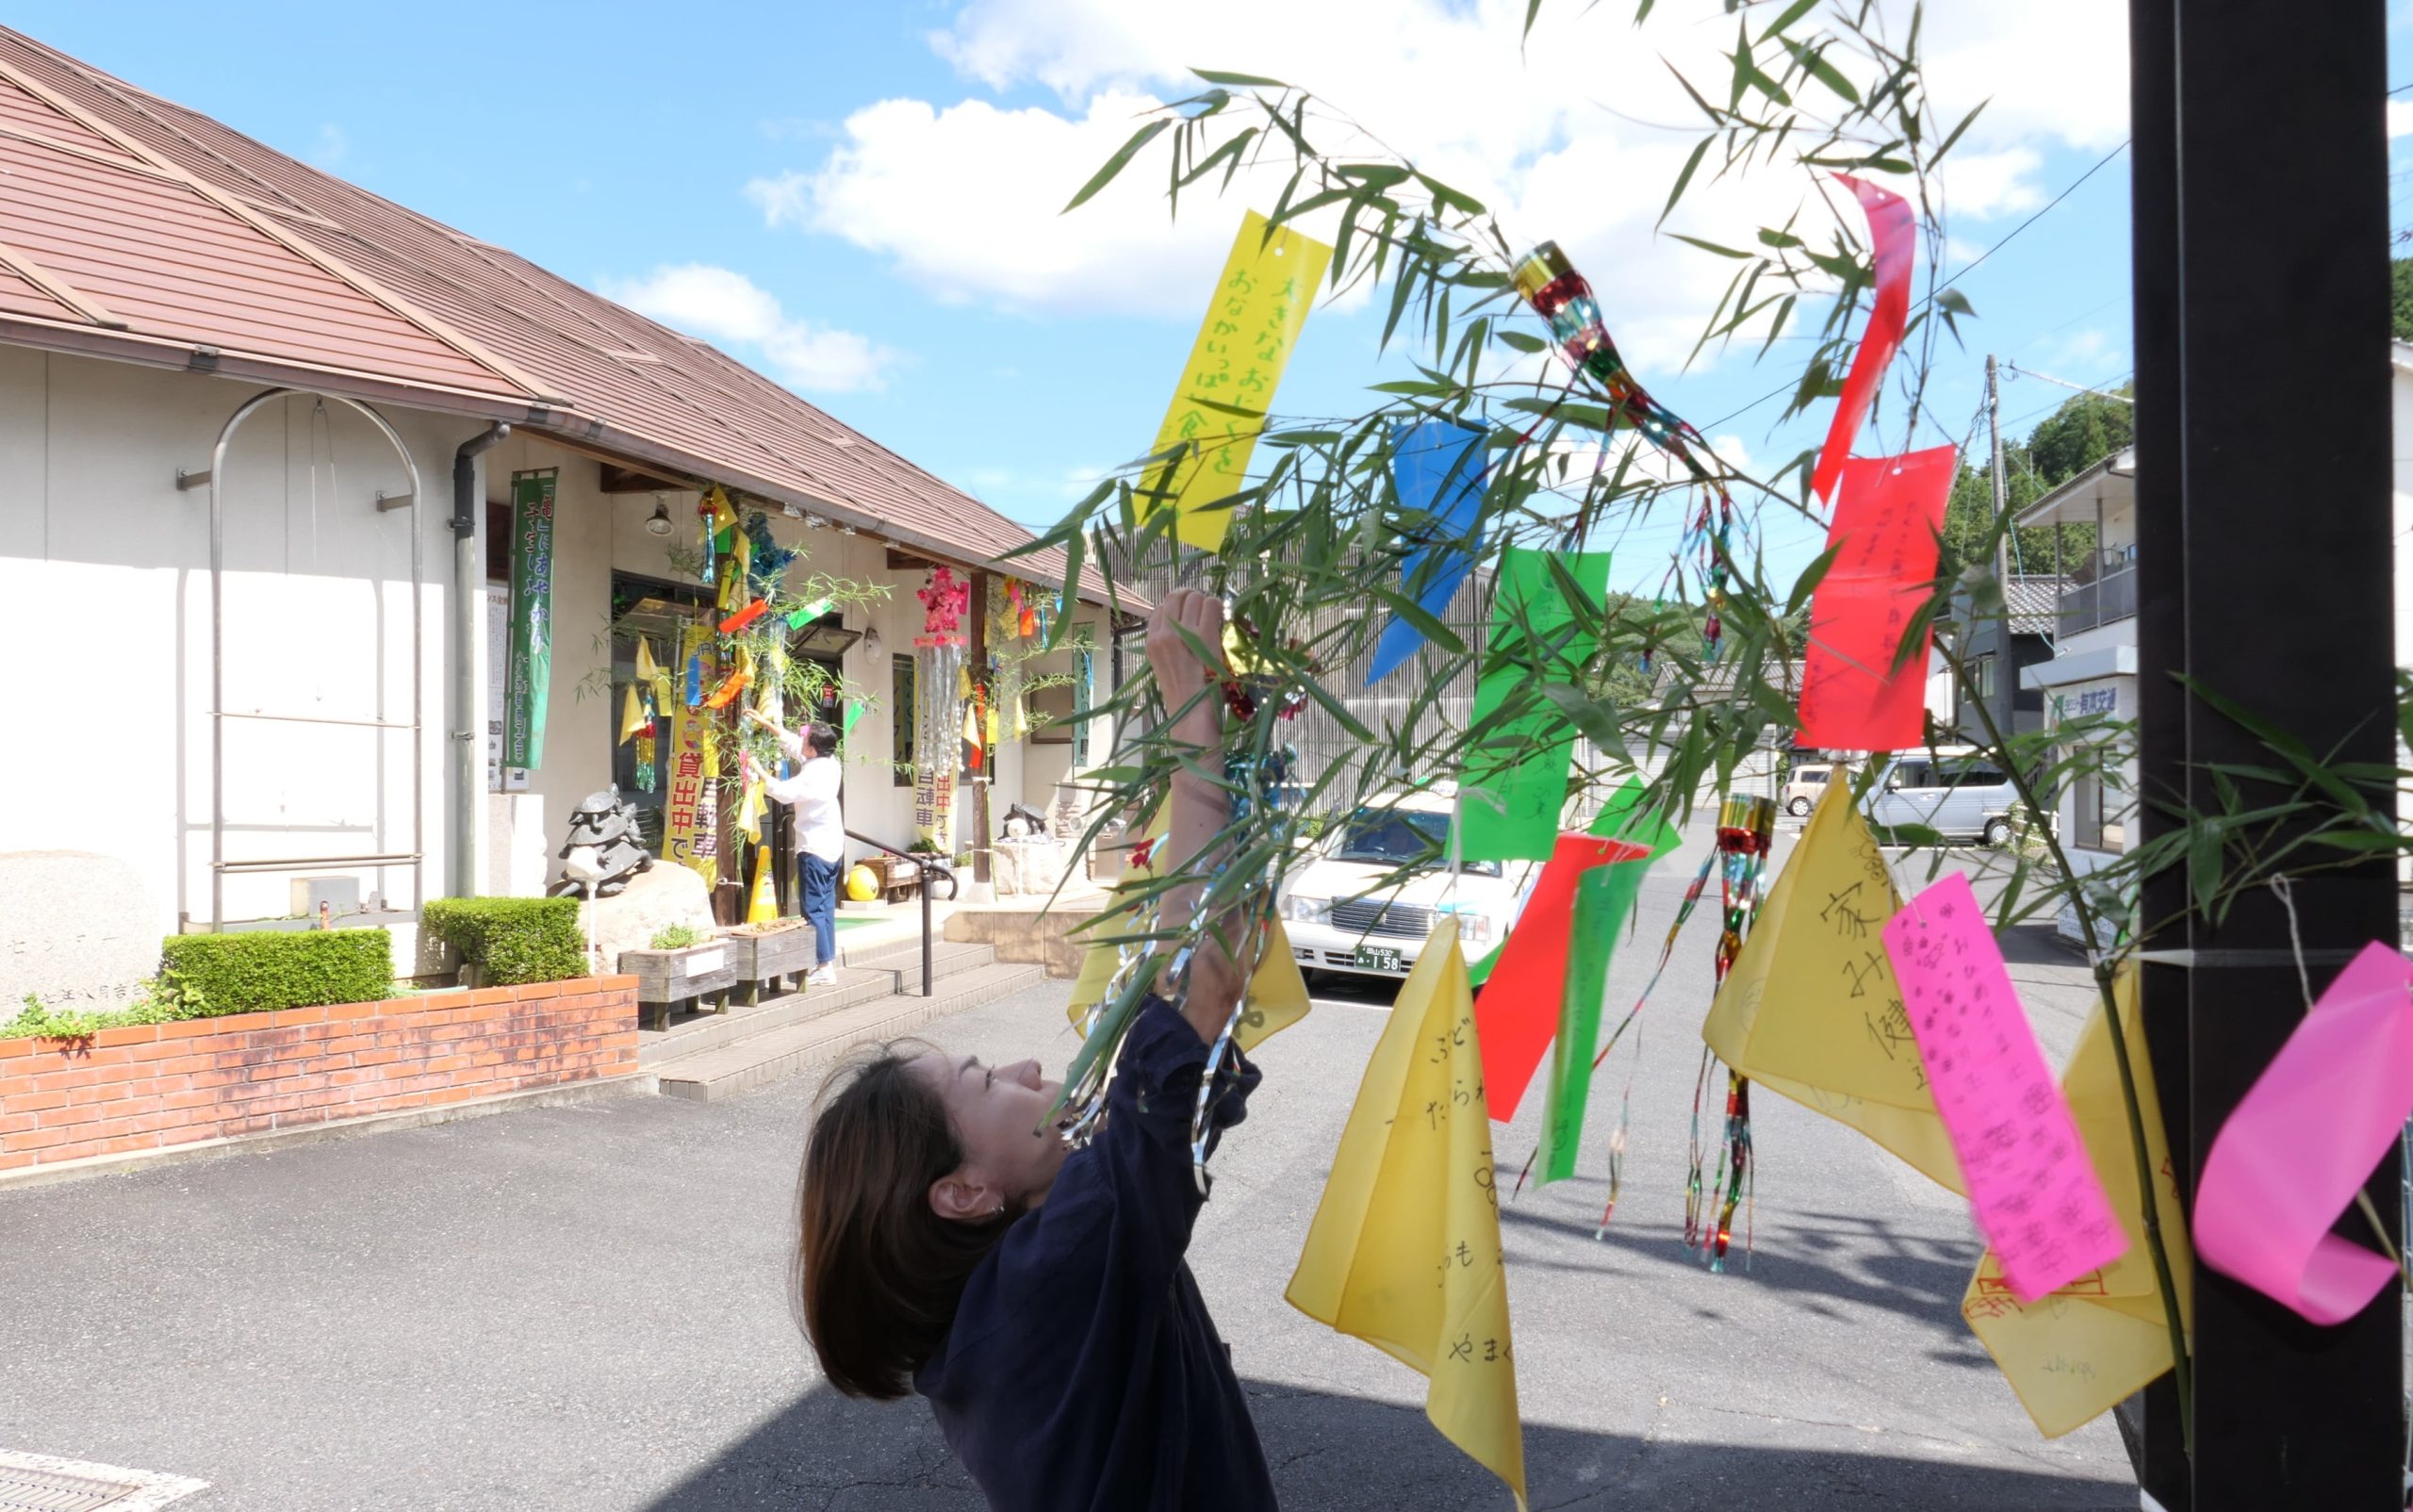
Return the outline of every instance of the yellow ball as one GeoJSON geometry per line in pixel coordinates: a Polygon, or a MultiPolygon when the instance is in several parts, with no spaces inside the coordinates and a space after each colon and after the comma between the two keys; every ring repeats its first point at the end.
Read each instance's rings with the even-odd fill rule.
{"type": "Polygon", "coordinates": [[[859,902],[866,902],[875,899],[879,894],[878,879],[869,867],[858,864],[847,873],[845,884],[848,899],[859,902]]]}

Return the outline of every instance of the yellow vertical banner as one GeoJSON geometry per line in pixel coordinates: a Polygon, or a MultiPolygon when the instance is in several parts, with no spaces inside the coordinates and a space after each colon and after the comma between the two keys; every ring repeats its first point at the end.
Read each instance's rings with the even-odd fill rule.
{"type": "MultiPolygon", "coordinates": [[[[695,869],[710,884],[717,882],[717,753],[712,738],[712,714],[681,698],[673,703],[669,791],[664,814],[664,858],[695,869]]],[[[679,663],[683,667],[695,661],[697,680],[709,682],[714,672],[716,659],[710,627],[699,625],[687,627],[681,635],[679,663]]]]}
{"type": "Polygon", "coordinates": [[[1221,548],[1230,510],[1218,504],[1243,486],[1251,455],[1285,367],[1328,265],[1333,249],[1288,227],[1270,233],[1265,217],[1248,211],[1221,273],[1197,337],[1151,452],[1160,454],[1183,447],[1183,454],[1150,473],[1143,514],[1171,504],[1177,511],[1176,534],[1181,544],[1211,551],[1221,548]]]}
{"type": "MultiPolygon", "coordinates": [[[[2061,1083],[2081,1138],[2128,1242],[2122,1257],[2023,1307],[2012,1295],[1994,1250],[1986,1250],[1963,1297],[1963,1316],[2044,1437],[2058,1437],[2086,1423],[2173,1368],[2171,1338],[2142,1220],[2142,1194],[2112,1040],[2099,1006],[2080,1034],[2061,1083]]],[[[2117,978],[2114,991],[2135,1077],[2159,1223],[2186,1329],[2191,1330],[2191,1255],[2138,1006],[2136,974],[2132,968],[2117,978]]]]}
{"type": "Polygon", "coordinates": [[[1703,1039],[1722,1061],[1755,1082],[1860,1131],[1945,1188],[1964,1192],[1959,1162],[1937,1113],[1894,972],[1879,931],[1902,905],[1871,831],[1851,803],[1848,781],[1832,781],[1766,898],[1702,1027],[1703,1039]]]}
{"type": "Polygon", "coordinates": [[[1361,1082],[1287,1299],[1305,1314],[1382,1349],[1428,1377],[1427,1416],[1446,1438],[1505,1482],[1525,1507],[1525,1474],[1489,1125],[1469,978],[1452,917],[1435,930],[1403,985],[1361,1082]]]}

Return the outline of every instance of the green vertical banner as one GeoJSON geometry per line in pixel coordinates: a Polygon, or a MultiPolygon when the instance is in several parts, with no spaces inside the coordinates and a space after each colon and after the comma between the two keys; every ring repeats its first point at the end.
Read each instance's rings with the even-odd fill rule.
{"type": "Polygon", "coordinates": [[[1651,862],[1646,857],[1595,867],[1578,878],[1561,1011],[1546,1093],[1546,1109],[1536,1186],[1572,1176],[1587,1105],[1606,982],[1615,945],[1651,862]]]}
{"type": "Polygon", "coordinates": [[[1602,611],[1611,558],[1608,552],[1559,553],[1515,548],[1505,551],[1499,570],[1484,672],[1477,688],[1469,728],[1478,730],[1514,701],[1515,713],[1485,732],[1468,758],[1458,807],[1459,854],[1466,861],[1546,860],[1551,856],[1565,802],[1575,731],[1539,689],[1546,682],[1578,685],[1594,648],[1594,636],[1575,630],[1576,616],[1551,567],[1551,557],[1587,598],[1595,619],[1602,611]]]}
{"type": "Polygon", "coordinates": [[[554,521],[558,468],[548,468],[513,474],[510,616],[503,765],[533,770],[541,764],[550,670],[554,521]]]}

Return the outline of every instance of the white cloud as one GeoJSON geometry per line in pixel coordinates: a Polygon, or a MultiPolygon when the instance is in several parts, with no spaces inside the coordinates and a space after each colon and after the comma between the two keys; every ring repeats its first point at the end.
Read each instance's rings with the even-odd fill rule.
{"type": "Polygon", "coordinates": [[[2387,101],[2387,135],[2391,140],[2413,133],[2413,100],[2391,98],[2387,101]]]}
{"type": "MultiPolygon", "coordinates": [[[[841,237],[892,260],[898,273],[947,299],[1030,310],[1194,318],[1198,290],[1226,248],[1239,206],[1197,193],[1175,222],[1164,211],[1161,148],[1083,210],[1059,216],[1059,207],[1159,102],[1201,89],[1190,65],[1256,72],[1297,82],[1350,112],[1373,141],[1331,120],[1309,128],[1326,148],[1391,149],[1492,205],[1511,238],[1556,238],[1591,275],[1629,357],[1661,370],[1683,359],[1732,270],[1656,233],[1654,222],[1700,119],[1669,72],[1722,81],[1732,29],[1706,4],[1664,7],[1639,30],[1618,7],[1546,6],[1530,43],[1519,42],[1526,0],[1226,0],[1213,7],[1146,0],[967,0],[930,43],[976,89],[1053,90],[1056,105],[1004,108],[985,99],[889,99],[856,112],[819,160],[747,187],[771,224],[841,237]],[[1683,131],[1651,130],[1636,121],[1684,123],[1683,131]]],[[[1949,122],[1994,94],[1943,171],[1947,212],[1971,221],[2022,213],[2043,203],[2044,147],[2109,145],[2126,131],[2125,19],[2099,0],[2038,0],[2020,8],[1931,7],[1924,31],[1937,111],[1949,122]]],[[[1728,181],[1699,174],[1668,227],[1732,243],[1808,205],[1797,229],[1821,238],[1827,220],[1806,172],[1762,169],[1728,181]]],[[[1241,177],[1233,196],[1262,209],[1278,193],[1278,176],[1241,177]]],[[[1907,28],[1908,3],[1886,0],[1896,38],[1907,28]]]]}
{"type": "Polygon", "coordinates": [[[598,288],[608,298],[691,336],[729,345],[757,348],[779,379],[795,388],[825,392],[883,388],[886,372],[902,355],[858,334],[787,317],[779,299],[731,269],[693,263],[658,266],[641,279],[600,279],[598,288]]]}

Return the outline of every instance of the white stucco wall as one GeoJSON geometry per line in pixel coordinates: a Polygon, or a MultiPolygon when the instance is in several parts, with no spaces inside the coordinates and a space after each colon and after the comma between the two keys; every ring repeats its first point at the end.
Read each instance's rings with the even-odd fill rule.
{"type": "MultiPolygon", "coordinates": [[[[90,925],[57,918],[54,889],[8,886],[9,855],[91,853],[130,936],[164,935],[211,919],[212,720],[208,493],[175,488],[176,468],[204,468],[222,425],[261,386],[0,346],[0,628],[14,669],[20,733],[0,750],[0,945],[90,925]]],[[[407,723],[413,715],[410,512],[377,512],[372,495],[408,491],[403,469],[380,434],[343,405],[296,398],[273,403],[245,422],[224,473],[224,708],[233,712],[407,723]]],[[[487,726],[485,604],[470,647],[480,690],[466,715],[450,710],[451,462],[481,422],[384,405],[419,468],[419,788],[414,796],[409,732],[234,718],[224,722],[225,852],[229,860],[412,851],[415,796],[423,896],[442,896],[449,877],[448,731],[487,726]]],[[[559,467],[553,669],[544,762],[522,793],[478,795],[482,887],[528,894],[550,876],[568,807],[610,781],[617,703],[580,685],[604,657],[613,571],[672,579],[668,544],[693,538],[694,493],[665,496],[678,529],[668,542],[644,530],[655,495],[604,495],[597,461],[520,431],[484,457],[484,498],[506,501],[514,470],[559,467]]],[[[891,781],[890,656],[912,649],[922,573],[888,568],[885,544],[772,515],[776,534],[805,551],[801,567],[890,585],[891,598],[845,623],[878,632],[878,649],[860,641],[843,656],[843,672],[878,704],[854,729],[845,792],[849,827],[900,845],[911,838],[910,792],[891,781]]],[[[348,875],[403,912],[416,909],[409,868],[326,865],[224,879],[226,919],[286,915],[294,876],[348,875]]],[[[1069,749],[1012,746],[1001,752],[995,801],[1050,802],[1069,749]]],[[[45,987],[0,970],[0,1004],[45,987]]],[[[402,968],[417,962],[415,931],[396,929],[402,968]]],[[[959,803],[961,841],[971,841],[969,803],[959,803]]]]}
{"type": "MultiPolygon", "coordinates": [[[[155,935],[211,917],[211,633],[208,492],[175,488],[175,468],[203,469],[222,424],[260,386],[0,346],[0,627],[16,670],[19,737],[0,744],[0,853],[72,849],[123,861],[140,885],[122,906],[155,935]]],[[[223,691],[227,711],[406,722],[412,718],[411,515],[375,511],[372,493],[409,491],[392,449],[366,421],[334,403],[315,421],[311,399],[275,402],[246,421],[224,473],[223,691]]],[[[231,859],[412,850],[411,738],[406,731],[228,719],[224,731],[225,853],[231,859]]],[[[444,785],[450,457],[476,423],[386,408],[418,459],[421,484],[420,845],[427,895],[441,893],[446,871],[444,785]]],[[[228,918],[284,915],[293,873],[227,878],[228,918]]],[[[401,909],[414,908],[409,871],[319,866],[310,873],[348,873],[401,909]]],[[[0,929],[38,917],[43,897],[0,896],[0,929]]]]}

